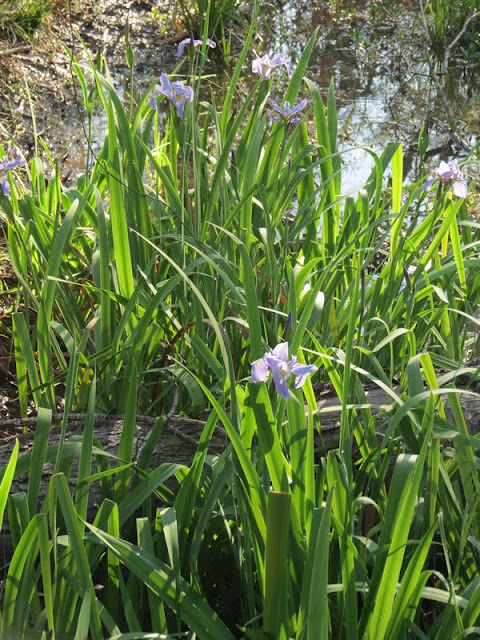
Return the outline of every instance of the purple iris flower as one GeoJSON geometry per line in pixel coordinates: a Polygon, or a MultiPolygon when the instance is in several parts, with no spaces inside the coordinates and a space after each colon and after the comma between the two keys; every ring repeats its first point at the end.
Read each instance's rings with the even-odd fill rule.
{"type": "Polygon", "coordinates": [[[303,119],[304,115],[302,112],[305,108],[307,104],[307,100],[305,99],[290,108],[290,101],[284,101],[283,108],[271,100],[269,100],[269,103],[272,108],[269,112],[269,116],[275,121],[282,121],[287,125],[290,123],[296,125],[303,119]]]}
{"type": "Polygon", "coordinates": [[[424,189],[428,192],[432,187],[434,182],[438,177],[442,184],[446,184],[451,183],[454,194],[458,197],[463,198],[467,197],[467,184],[463,175],[460,170],[457,159],[453,159],[447,163],[442,160],[438,167],[433,170],[427,178],[424,184],[424,189]]]}
{"type": "MultiPolygon", "coordinates": [[[[194,50],[199,49],[202,45],[202,40],[196,39],[191,38],[193,37],[189,37],[184,39],[180,42],[176,53],[176,57],[180,57],[184,54],[186,47],[193,47],[194,50]]],[[[216,43],[207,37],[206,41],[206,45],[211,48],[216,48],[216,43]]]]}
{"type": "Polygon", "coordinates": [[[252,72],[258,74],[263,77],[264,81],[270,79],[273,71],[277,68],[283,66],[287,69],[287,73],[290,78],[292,74],[288,62],[283,54],[277,53],[271,58],[266,54],[261,57],[257,57],[252,63],[252,72]]]}
{"type": "Polygon", "coordinates": [[[149,103],[151,107],[155,109],[157,108],[156,99],[158,95],[163,95],[170,100],[177,110],[179,117],[182,118],[186,101],[188,100],[192,102],[194,98],[194,92],[192,88],[181,81],[175,81],[171,83],[166,73],[161,74],[160,84],[155,86],[149,97],[149,103]]]}
{"type": "Polygon", "coordinates": [[[287,381],[291,374],[296,375],[295,388],[297,389],[303,386],[308,376],[315,372],[318,368],[314,365],[308,365],[298,364],[295,355],[288,361],[288,342],[284,342],[277,345],[272,352],[265,353],[263,357],[252,363],[252,367],[251,378],[253,382],[264,382],[267,378],[270,369],[271,370],[276,390],[280,397],[286,400],[290,397],[290,392],[287,385],[287,381]]]}
{"type": "Polygon", "coordinates": [[[5,155],[0,161],[0,187],[4,195],[9,195],[11,192],[10,186],[7,177],[7,171],[25,163],[25,159],[18,159],[13,161],[9,161],[5,155]]]}

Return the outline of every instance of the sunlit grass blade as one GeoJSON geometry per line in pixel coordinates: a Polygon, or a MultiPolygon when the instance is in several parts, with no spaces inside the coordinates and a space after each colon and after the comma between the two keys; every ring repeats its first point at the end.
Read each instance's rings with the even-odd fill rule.
{"type": "Polygon", "coordinates": [[[437,523],[434,522],[421,541],[410,560],[407,568],[402,578],[399,590],[396,596],[391,616],[386,634],[387,638],[399,636],[402,627],[408,619],[412,620],[423,588],[429,576],[429,572],[424,572],[423,567],[429,553],[433,537],[437,528],[437,523]]]}
{"type": "Polygon", "coordinates": [[[458,274],[460,285],[463,293],[467,295],[467,288],[466,271],[464,259],[464,253],[462,249],[457,219],[453,217],[449,230],[451,241],[452,250],[458,274]]]}
{"type": "MultiPolygon", "coordinates": [[[[12,317],[15,330],[14,334],[17,340],[15,349],[21,351],[23,360],[29,377],[31,390],[34,401],[38,407],[43,406],[43,394],[32,347],[29,336],[24,314],[20,312],[15,312],[12,317]]],[[[23,385],[22,390],[25,390],[25,385],[23,385]]]]}
{"type": "Polygon", "coordinates": [[[48,533],[47,514],[44,513],[35,515],[38,529],[38,540],[40,555],[40,562],[42,579],[43,593],[48,626],[48,630],[53,634],[55,633],[55,627],[53,605],[53,598],[50,551],[50,543],[48,533]]]}
{"type": "Polygon", "coordinates": [[[398,249],[398,238],[403,222],[403,215],[401,215],[402,203],[403,177],[403,152],[402,145],[399,144],[392,158],[392,213],[394,217],[394,221],[392,227],[392,234],[390,250],[393,257],[398,249]]]}
{"type": "Polygon", "coordinates": [[[31,461],[29,469],[28,488],[28,497],[29,511],[32,517],[37,511],[37,506],[38,494],[43,474],[43,467],[45,463],[47,448],[51,426],[52,414],[51,409],[38,408],[38,415],[32,451],[31,461]]]}
{"type": "MultiPolygon", "coordinates": [[[[174,507],[167,507],[159,510],[159,515],[161,520],[163,536],[167,550],[169,562],[175,576],[175,584],[177,588],[177,599],[181,599],[180,583],[181,585],[181,564],[178,523],[174,507]]],[[[177,613],[179,626],[180,626],[180,617],[177,613]]]]}
{"type": "Polygon", "coordinates": [[[109,138],[108,151],[109,161],[107,179],[109,184],[112,233],[115,252],[115,261],[121,295],[128,299],[132,296],[134,288],[131,253],[130,249],[127,218],[123,193],[121,166],[114,117],[113,108],[110,104],[107,111],[108,121],[108,127],[111,134],[109,138]]]}
{"type": "MultiPolygon", "coordinates": [[[[148,590],[148,598],[150,610],[151,621],[152,630],[158,632],[162,632],[167,630],[167,625],[164,606],[163,602],[150,590],[148,590]]],[[[137,519],[137,528],[138,546],[143,549],[148,553],[155,556],[155,546],[150,524],[148,518],[137,519]]],[[[159,518],[157,509],[157,515],[156,522],[158,522],[159,518]]],[[[120,538],[120,535],[114,537],[120,538]]],[[[119,562],[118,557],[116,562],[119,562]]]]}
{"type": "MultiPolygon", "coordinates": [[[[119,464],[128,464],[132,462],[133,448],[135,433],[137,401],[138,378],[135,361],[132,358],[128,364],[123,386],[123,392],[124,404],[122,404],[125,414],[124,422],[118,450],[119,464]]],[[[119,502],[124,498],[127,493],[131,478],[130,470],[122,470],[117,473],[114,490],[116,501],[119,502]]]]}
{"type": "Polygon", "coordinates": [[[289,482],[291,475],[290,466],[283,453],[266,386],[265,384],[259,385],[249,382],[244,404],[244,412],[245,428],[248,429],[248,422],[252,420],[259,445],[259,454],[265,459],[270,475],[274,491],[290,493],[289,482]]]}
{"type": "Polygon", "coordinates": [[[17,545],[10,562],[6,579],[2,608],[2,637],[8,637],[7,634],[24,630],[28,619],[31,593],[35,586],[31,579],[31,573],[33,569],[33,563],[38,551],[38,533],[36,520],[32,517],[17,545]],[[28,574],[28,582],[31,586],[30,593],[25,590],[25,574],[28,574]]]}
{"type": "MultiPolygon", "coordinates": [[[[374,606],[366,630],[365,637],[380,640],[385,637],[392,610],[398,582],[405,552],[405,546],[407,541],[425,463],[429,447],[429,442],[433,424],[433,413],[434,403],[433,396],[431,396],[425,409],[424,424],[425,422],[425,437],[419,457],[401,454],[397,460],[396,465],[404,467],[405,473],[410,480],[407,484],[397,488],[400,494],[400,501],[395,504],[395,514],[388,554],[382,569],[382,574],[374,606]]],[[[397,478],[392,479],[392,485],[397,478]]]]}
{"type": "Polygon", "coordinates": [[[78,467],[77,478],[77,488],[75,496],[75,509],[80,519],[85,520],[87,515],[89,491],[89,483],[83,481],[91,474],[92,460],[92,452],[94,433],[94,412],[96,397],[96,380],[95,377],[90,389],[89,398],[82,436],[82,444],[78,467]]]}

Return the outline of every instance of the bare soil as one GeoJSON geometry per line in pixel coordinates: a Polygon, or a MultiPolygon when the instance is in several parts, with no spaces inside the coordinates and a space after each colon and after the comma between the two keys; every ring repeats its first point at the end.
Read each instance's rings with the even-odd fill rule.
{"type": "MultiPolygon", "coordinates": [[[[74,86],[74,76],[70,59],[66,48],[70,49],[77,60],[86,60],[86,54],[82,47],[82,41],[90,55],[104,54],[110,69],[118,72],[126,69],[124,53],[125,33],[128,25],[130,43],[135,53],[135,71],[158,67],[163,61],[172,59],[176,43],[186,32],[174,13],[174,2],[160,0],[134,0],[126,3],[115,0],[72,0],[71,5],[64,0],[56,0],[42,27],[34,38],[27,40],[16,37],[11,33],[0,34],[0,127],[4,130],[0,140],[6,151],[13,145],[20,147],[25,155],[34,143],[35,134],[32,110],[35,115],[37,134],[48,143],[54,142],[54,128],[59,119],[72,116],[72,102],[80,117],[81,109],[74,86]]],[[[72,124],[72,142],[82,133],[76,122],[72,124]]],[[[63,144],[71,149],[71,144],[63,144]]]]}

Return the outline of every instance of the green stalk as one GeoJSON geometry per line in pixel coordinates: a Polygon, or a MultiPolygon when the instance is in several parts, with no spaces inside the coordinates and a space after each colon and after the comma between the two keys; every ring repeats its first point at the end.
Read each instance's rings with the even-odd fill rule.
{"type": "Polygon", "coordinates": [[[289,626],[287,569],[289,556],[288,551],[289,528],[291,501],[291,494],[269,492],[266,525],[264,598],[263,613],[263,629],[266,634],[278,640],[290,637],[289,626]]]}

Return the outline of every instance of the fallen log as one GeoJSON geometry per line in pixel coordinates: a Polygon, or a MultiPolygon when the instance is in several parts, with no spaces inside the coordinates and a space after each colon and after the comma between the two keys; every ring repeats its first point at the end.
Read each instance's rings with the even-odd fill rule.
{"type": "MultiPolygon", "coordinates": [[[[151,464],[152,468],[168,461],[189,466],[193,458],[206,421],[170,415],[165,417],[161,435],[155,443],[151,464]]],[[[317,416],[319,427],[316,442],[318,457],[330,449],[337,447],[342,406],[338,398],[330,389],[317,397],[317,416]]],[[[19,457],[31,454],[34,438],[36,417],[22,420],[0,420],[0,472],[8,464],[15,442],[19,440],[19,457]]],[[[94,414],[94,443],[110,456],[116,456],[122,432],[124,417],[115,415],[94,414]]],[[[365,390],[367,404],[379,417],[378,435],[380,439],[388,425],[388,417],[393,407],[392,398],[377,386],[365,390]]],[[[470,435],[477,435],[480,431],[480,393],[459,393],[459,398],[470,435]]],[[[157,419],[151,417],[137,416],[133,452],[133,462],[138,461],[157,419]]],[[[65,443],[78,441],[83,432],[86,414],[70,414],[65,435],[65,443]]],[[[209,447],[210,453],[219,453],[228,445],[227,433],[220,425],[216,425],[209,447]]],[[[54,465],[50,460],[44,465],[38,498],[39,505],[44,501],[54,465]]],[[[93,517],[102,497],[100,488],[96,482],[91,488],[89,517],[93,517]]],[[[15,477],[10,494],[28,491],[28,474],[15,477]]],[[[53,426],[49,435],[49,445],[51,449],[60,442],[61,426],[53,426]]],[[[72,494],[76,485],[76,461],[74,461],[69,481],[72,494]]],[[[64,414],[53,415],[53,423],[62,421],[64,414]]],[[[447,407],[447,421],[454,425],[453,417],[447,407]]],[[[3,534],[8,533],[8,523],[4,517],[3,534]]],[[[356,404],[348,406],[359,410],[363,405],[356,404]]]]}

